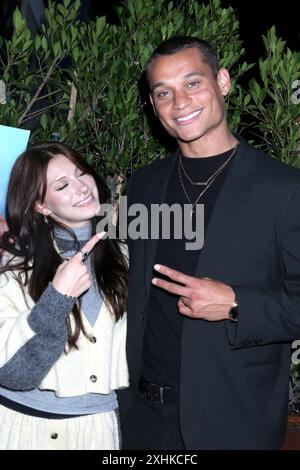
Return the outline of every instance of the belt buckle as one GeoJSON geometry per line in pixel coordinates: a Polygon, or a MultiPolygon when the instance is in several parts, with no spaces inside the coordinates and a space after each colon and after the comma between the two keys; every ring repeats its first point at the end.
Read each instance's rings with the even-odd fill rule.
{"type": "Polygon", "coordinates": [[[165,403],[164,398],[164,389],[166,389],[162,386],[159,386],[159,400],[160,404],[164,404],[165,403]]]}
{"type": "Polygon", "coordinates": [[[164,396],[164,387],[154,383],[150,383],[148,384],[147,397],[148,399],[160,404],[164,404],[165,403],[164,396]]]}
{"type": "Polygon", "coordinates": [[[153,401],[157,403],[164,404],[165,402],[164,395],[164,391],[165,387],[158,384],[153,383],[149,382],[144,382],[140,388],[146,400],[153,401]]]}

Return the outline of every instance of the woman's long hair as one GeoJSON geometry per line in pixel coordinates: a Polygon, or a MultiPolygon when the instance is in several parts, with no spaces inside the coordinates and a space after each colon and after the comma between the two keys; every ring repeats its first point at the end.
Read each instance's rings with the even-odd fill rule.
{"type": "MultiPolygon", "coordinates": [[[[24,286],[28,286],[28,291],[33,300],[37,302],[50,281],[52,281],[58,267],[62,263],[63,259],[57,251],[53,241],[53,231],[55,226],[65,229],[76,239],[74,232],[69,228],[50,217],[47,225],[44,220],[44,216],[35,210],[36,201],[43,203],[47,188],[47,170],[50,160],[58,155],[63,155],[76,165],[80,170],[93,176],[98,188],[100,203],[110,202],[110,193],[104,180],[98,176],[81,155],[64,144],[57,142],[46,142],[32,147],[19,156],[13,167],[9,183],[7,195],[6,216],[8,231],[3,235],[0,247],[13,255],[22,257],[22,261],[16,265],[16,260],[1,268],[0,273],[8,271],[18,271],[18,281],[24,286]]],[[[110,310],[118,321],[126,310],[127,292],[127,263],[121,251],[119,241],[106,239],[97,243],[91,254],[93,267],[98,285],[102,292],[106,303],[110,310]]],[[[72,311],[75,319],[75,331],[71,331],[69,318],[67,319],[68,335],[68,342],[71,347],[75,347],[80,331],[84,331],[79,305],[75,304],[72,311]]],[[[92,235],[96,234],[96,226],[101,218],[95,217],[92,221],[92,235]]]]}

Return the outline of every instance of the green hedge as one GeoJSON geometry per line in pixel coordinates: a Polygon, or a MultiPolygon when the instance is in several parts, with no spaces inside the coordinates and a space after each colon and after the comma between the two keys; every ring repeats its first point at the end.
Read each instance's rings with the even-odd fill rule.
{"type": "Polygon", "coordinates": [[[1,57],[0,72],[2,91],[0,102],[0,123],[32,129],[31,140],[60,139],[81,151],[87,158],[105,176],[123,182],[137,168],[165,154],[168,150],[169,141],[154,120],[141,75],[149,56],[161,41],[175,34],[184,34],[196,36],[206,39],[214,44],[221,58],[221,64],[229,69],[232,77],[232,88],[228,104],[228,114],[231,127],[235,131],[241,132],[277,158],[299,166],[299,154],[297,150],[297,140],[299,136],[299,108],[292,102],[293,84],[299,77],[300,65],[299,54],[285,49],[285,42],[276,37],[275,28],[271,29],[263,39],[266,47],[266,57],[259,60],[260,79],[251,81],[245,91],[239,84],[241,77],[252,67],[244,59],[245,53],[239,33],[239,23],[233,8],[222,8],[219,0],[213,0],[205,5],[192,0],[180,6],[161,0],[127,0],[117,10],[118,26],[109,24],[105,17],[79,24],[77,18],[80,1],[70,4],[70,0],[64,0],[64,5],[50,2],[46,14],[46,22],[39,35],[33,38],[18,10],[13,14],[14,34],[10,41],[0,40],[1,57]]]}

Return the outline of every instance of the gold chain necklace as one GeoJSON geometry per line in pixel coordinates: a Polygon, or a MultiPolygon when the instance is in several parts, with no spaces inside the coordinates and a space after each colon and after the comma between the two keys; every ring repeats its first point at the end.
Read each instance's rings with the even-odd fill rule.
{"type": "Polygon", "coordinates": [[[234,148],[232,152],[227,159],[221,166],[221,167],[216,170],[206,181],[202,182],[198,182],[192,181],[190,177],[188,175],[185,170],[182,162],[181,153],[180,154],[179,159],[179,163],[182,170],[184,174],[190,183],[190,184],[198,186],[205,186],[210,185],[210,181],[215,179],[216,176],[222,171],[232,158],[234,155],[238,147],[238,143],[234,148]]]}
{"type": "Polygon", "coordinates": [[[214,174],[209,177],[209,179],[205,182],[200,183],[192,182],[184,170],[181,159],[181,153],[179,157],[178,168],[178,173],[180,182],[185,195],[192,207],[190,213],[190,217],[192,217],[195,212],[194,209],[195,206],[198,202],[201,197],[209,188],[233,156],[238,148],[238,144],[234,147],[233,151],[228,158],[214,174]],[[183,172],[189,181],[194,185],[205,185],[205,188],[202,190],[193,203],[188,194],[185,185],[184,185],[181,173],[181,167],[183,170],[183,172]]]}

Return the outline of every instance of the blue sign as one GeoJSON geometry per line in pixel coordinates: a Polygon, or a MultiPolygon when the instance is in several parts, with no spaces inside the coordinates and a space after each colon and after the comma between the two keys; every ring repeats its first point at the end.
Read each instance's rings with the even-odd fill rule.
{"type": "Polygon", "coordinates": [[[24,151],[25,151],[29,140],[30,131],[22,129],[0,125],[0,213],[4,218],[5,212],[6,196],[8,183],[10,176],[11,170],[18,156],[24,151]]]}

